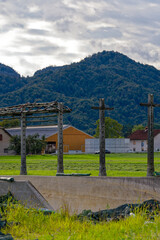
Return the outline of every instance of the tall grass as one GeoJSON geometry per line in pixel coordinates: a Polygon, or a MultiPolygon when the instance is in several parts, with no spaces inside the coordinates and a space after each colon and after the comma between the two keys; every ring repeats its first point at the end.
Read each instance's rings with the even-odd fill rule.
{"type": "Polygon", "coordinates": [[[82,221],[78,220],[76,216],[69,216],[68,212],[53,213],[50,215],[46,215],[42,212],[34,209],[27,209],[21,205],[16,205],[9,204],[4,213],[0,212],[7,220],[8,224],[6,228],[2,230],[5,234],[9,233],[12,234],[13,238],[19,240],[54,240],[52,239],[61,240],[108,240],[141,239],[145,239],[155,240],[160,239],[160,215],[155,216],[154,222],[150,221],[145,213],[138,213],[134,216],[131,216],[125,219],[123,219],[117,222],[104,222],[94,223],[88,220],[82,221]]]}

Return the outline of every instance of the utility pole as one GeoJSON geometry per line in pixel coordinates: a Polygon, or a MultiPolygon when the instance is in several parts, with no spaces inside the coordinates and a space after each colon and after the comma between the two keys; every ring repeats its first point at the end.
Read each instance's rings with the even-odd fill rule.
{"type": "Polygon", "coordinates": [[[102,99],[99,99],[99,107],[92,107],[92,109],[96,109],[97,110],[98,108],[99,112],[99,141],[100,157],[100,161],[99,172],[99,176],[107,176],[106,172],[105,159],[105,110],[112,110],[115,108],[111,108],[105,107],[105,103],[104,98],[100,98],[102,99]]]}
{"type": "Polygon", "coordinates": [[[26,159],[26,116],[24,112],[22,110],[21,117],[21,166],[20,175],[27,175],[26,159]]]}
{"type": "Polygon", "coordinates": [[[63,163],[63,105],[62,103],[58,103],[58,158],[57,173],[62,173],[64,172],[63,163]]]}
{"type": "Polygon", "coordinates": [[[160,107],[160,104],[154,104],[154,98],[153,94],[148,94],[148,103],[140,103],[140,106],[144,106],[148,107],[148,139],[147,162],[147,176],[153,176],[154,174],[154,128],[153,130],[154,124],[154,107],[160,107]]]}

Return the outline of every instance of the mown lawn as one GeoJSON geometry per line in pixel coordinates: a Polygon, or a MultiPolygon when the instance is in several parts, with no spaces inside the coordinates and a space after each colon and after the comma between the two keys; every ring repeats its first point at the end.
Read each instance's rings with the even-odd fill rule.
{"type": "MultiPolygon", "coordinates": [[[[147,153],[129,153],[125,154],[106,154],[106,162],[107,176],[131,176],[129,177],[136,176],[134,177],[142,176],[146,176],[147,166],[147,153]]],[[[91,173],[91,176],[98,176],[99,172],[99,155],[93,154],[81,154],[77,155],[64,155],[64,173],[91,173]]],[[[40,175],[55,176],[57,169],[57,155],[28,155],[27,158],[27,171],[28,175],[40,175]]],[[[20,171],[20,167],[21,163],[20,156],[0,156],[0,175],[19,175],[20,171]]],[[[160,153],[155,153],[155,171],[160,172],[160,153]]]]}

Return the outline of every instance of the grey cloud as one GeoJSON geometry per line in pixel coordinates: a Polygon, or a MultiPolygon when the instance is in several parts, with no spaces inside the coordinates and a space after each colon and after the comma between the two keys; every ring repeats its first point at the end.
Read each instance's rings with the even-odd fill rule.
{"type": "Polygon", "coordinates": [[[119,40],[122,36],[122,33],[118,30],[120,29],[114,28],[99,28],[99,29],[92,31],[88,31],[88,37],[94,39],[102,39],[115,38],[119,38],[119,40]]]}
{"type": "Polygon", "coordinates": [[[65,48],[61,48],[57,46],[39,46],[41,47],[37,47],[33,49],[34,53],[34,54],[39,55],[43,55],[41,54],[46,55],[53,55],[60,51],[62,51],[62,49],[65,50],[65,48]]]}
{"type": "Polygon", "coordinates": [[[26,31],[28,34],[35,35],[43,35],[44,36],[49,34],[49,31],[48,30],[34,29],[30,29],[26,31]]]}
{"type": "Polygon", "coordinates": [[[23,29],[26,27],[24,26],[26,25],[17,23],[13,24],[12,23],[10,24],[5,24],[2,26],[0,26],[0,33],[4,33],[14,29],[23,29]]]}

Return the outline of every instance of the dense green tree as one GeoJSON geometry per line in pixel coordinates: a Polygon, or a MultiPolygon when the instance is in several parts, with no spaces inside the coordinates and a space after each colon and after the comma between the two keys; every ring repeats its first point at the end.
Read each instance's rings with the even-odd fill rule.
{"type": "MultiPolygon", "coordinates": [[[[46,144],[45,140],[45,136],[42,136],[40,139],[38,134],[33,134],[35,135],[28,135],[26,139],[26,154],[41,154],[42,150],[45,148],[46,144]]],[[[17,135],[13,136],[12,135],[10,142],[10,150],[14,150],[18,156],[21,152],[21,137],[17,135]]]]}
{"type": "Polygon", "coordinates": [[[0,121],[0,126],[4,128],[9,128],[16,127],[20,126],[20,120],[16,119],[11,119],[13,120],[4,120],[0,121]]]}
{"type": "Polygon", "coordinates": [[[134,125],[132,129],[132,133],[138,130],[144,130],[146,128],[141,124],[137,124],[139,125],[134,125]]]}
{"type": "Polygon", "coordinates": [[[160,123],[154,123],[154,129],[160,129],[160,123]]]}
{"type": "Polygon", "coordinates": [[[125,124],[124,126],[123,124],[123,131],[122,129],[123,135],[126,139],[132,132],[133,125],[129,124],[125,124]]]}
{"type": "Polygon", "coordinates": [[[43,135],[41,139],[39,138],[39,134],[35,134],[33,135],[28,135],[27,139],[26,140],[26,153],[29,154],[40,154],[45,147],[46,145],[45,138],[43,135]]]}
{"type": "MultiPolygon", "coordinates": [[[[123,126],[115,120],[109,117],[105,117],[105,137],[108,138],[118,138],[122,137],[122,130],[123,126]]],[[[99,120],[97,120],[96,123],[97,124],[96,133],[94,136],[97,137],[99,137],[99,120]]]]}
{"type": "Polygon", "coordinates": [[[12,136],[10,140],[10,144],[9,148],[10,150],[14,150],[17,155],[20,155],[21,151],[21,137],[18,135],[14,135],[16,136],[12,136]]]}

